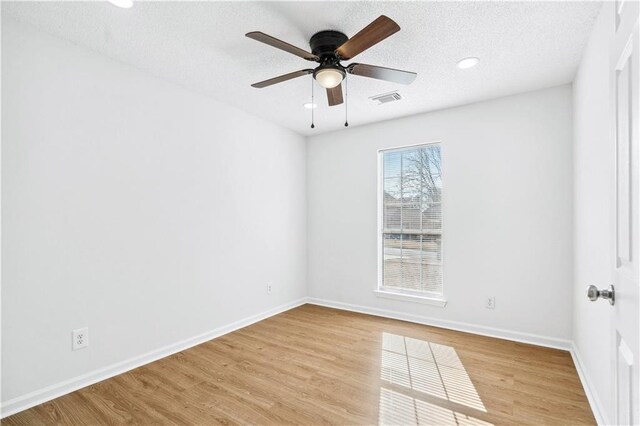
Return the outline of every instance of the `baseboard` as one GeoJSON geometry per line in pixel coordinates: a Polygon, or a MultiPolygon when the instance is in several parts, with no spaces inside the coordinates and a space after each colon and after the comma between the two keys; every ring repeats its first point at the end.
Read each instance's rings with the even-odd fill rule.
{"type": "Polygon", "coordinates": [[[581,382],[590,405],[593,413],[598,425],[607,425],[612,423],[608,422],[604,415],[605,411],[603,408],[602,404],[594,391],[594,387],[591,382],[583,364],[577,348],[573,342],[570,352],[581,382]]]}
{"type": "Polygon", "coordinates": [[[141,366],[184,350],[252,324],[306,303],[307,297],[287,303],[260,313],[179,342],[158,349],[147,353],[71,379],[3,402],[0,408],[0,419],[77,390],[131,370],[141,366]]]}
{"type": "Polygon", "coordinates": [[[394,311],[320,299],[316,298],[309,298],[307,303],[328,307],[405,321],[459,331],[535,345],[570,351],[572,347],[572,341],[503,329],[489,327],[466,323],[410,314],[394,311]]]}

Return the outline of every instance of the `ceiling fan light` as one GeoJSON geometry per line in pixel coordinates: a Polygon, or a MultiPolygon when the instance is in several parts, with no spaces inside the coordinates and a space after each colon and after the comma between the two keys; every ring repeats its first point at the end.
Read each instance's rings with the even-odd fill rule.
{"type": "Polygon", "coordinates": [[[341,83],[344,78],[345,74],[341,69],[332,67],[330,68],[323,68],[314,73],[314,77],[319,84],[323,87],[329,89],[333,88],[337,86],[341,83]]]}

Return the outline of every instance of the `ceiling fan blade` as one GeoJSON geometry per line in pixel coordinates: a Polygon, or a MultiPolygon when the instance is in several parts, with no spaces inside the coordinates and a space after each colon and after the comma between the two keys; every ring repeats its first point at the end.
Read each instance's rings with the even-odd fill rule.
{"type": "Polygon", "coordinates": [[[319,59],[317,56],[309,52],[266,34],[258,31],[253,32],[246,33],[246,37],[253,39],[295,55],[311,61],[315,61],[319,59]]]}
{"type": "Polygon", "coordinates": [[[399,25],[394,21],[386,16],[382,15],[375,20],[336,49],[336,53],[344,60],[350,59],[400,30],[399,25]]]}
{"type": "Polygon", "coordinates": [[[306,69],[286,74],[253,84],[250,86],[257,88],[263,88],[295,78],[303,76],[314,72],[312,69],[306,69]]]}
{"type": "Polygon", "coordinates": [[[346,69],[348,73],[355,75],[394,82],[407,85],[412,83],[415,79],[417,75],[416,73],[412,72],[394,69],[371,65],[355,63],[350,65],[346,69]]]}
{"type": "Polygon", "coordinates": [[[343,103],[343,99],[342,86],[340,83],[339,85],[333,88],[330,88],[326,89],[327,93],[328,102],[329,106],[333,106],[338,105],[343,103]]]}

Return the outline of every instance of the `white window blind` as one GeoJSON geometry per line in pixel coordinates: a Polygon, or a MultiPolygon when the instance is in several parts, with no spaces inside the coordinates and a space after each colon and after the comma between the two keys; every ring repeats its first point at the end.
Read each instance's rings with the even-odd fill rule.
{"type": "Polygon", "coordinates": [[[441,296],[443,291],[442,278],[442,215],[441,202],[442,192],[440,143],[381,152],[382,176],[381,228],[382,251],[380,288],[386,290],[403,293],[441,296]]]}

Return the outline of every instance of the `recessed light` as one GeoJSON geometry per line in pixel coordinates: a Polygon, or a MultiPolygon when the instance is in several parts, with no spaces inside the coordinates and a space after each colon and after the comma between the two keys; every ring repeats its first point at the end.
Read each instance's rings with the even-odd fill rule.
{"type": "Polygon", "coordinates": [[[110,3],[118,7],[127,9],[132,7],[133,5],[133,0],[108,0],[109,2],[110,3]]]}
{"type": "Polygon", "coordinates": [[[479,63],[479,58],[475,57],[468,57],[458,61],[457,66],[460,69],[466,69],[471,68],[475,66],[479,63]]]}
{"type": "Polygon", "coordinates": [[[303,107],[307,109],[314,109],[318,106],[314,103],[307,102],[309,103],[303,103],[303,107]]]}

